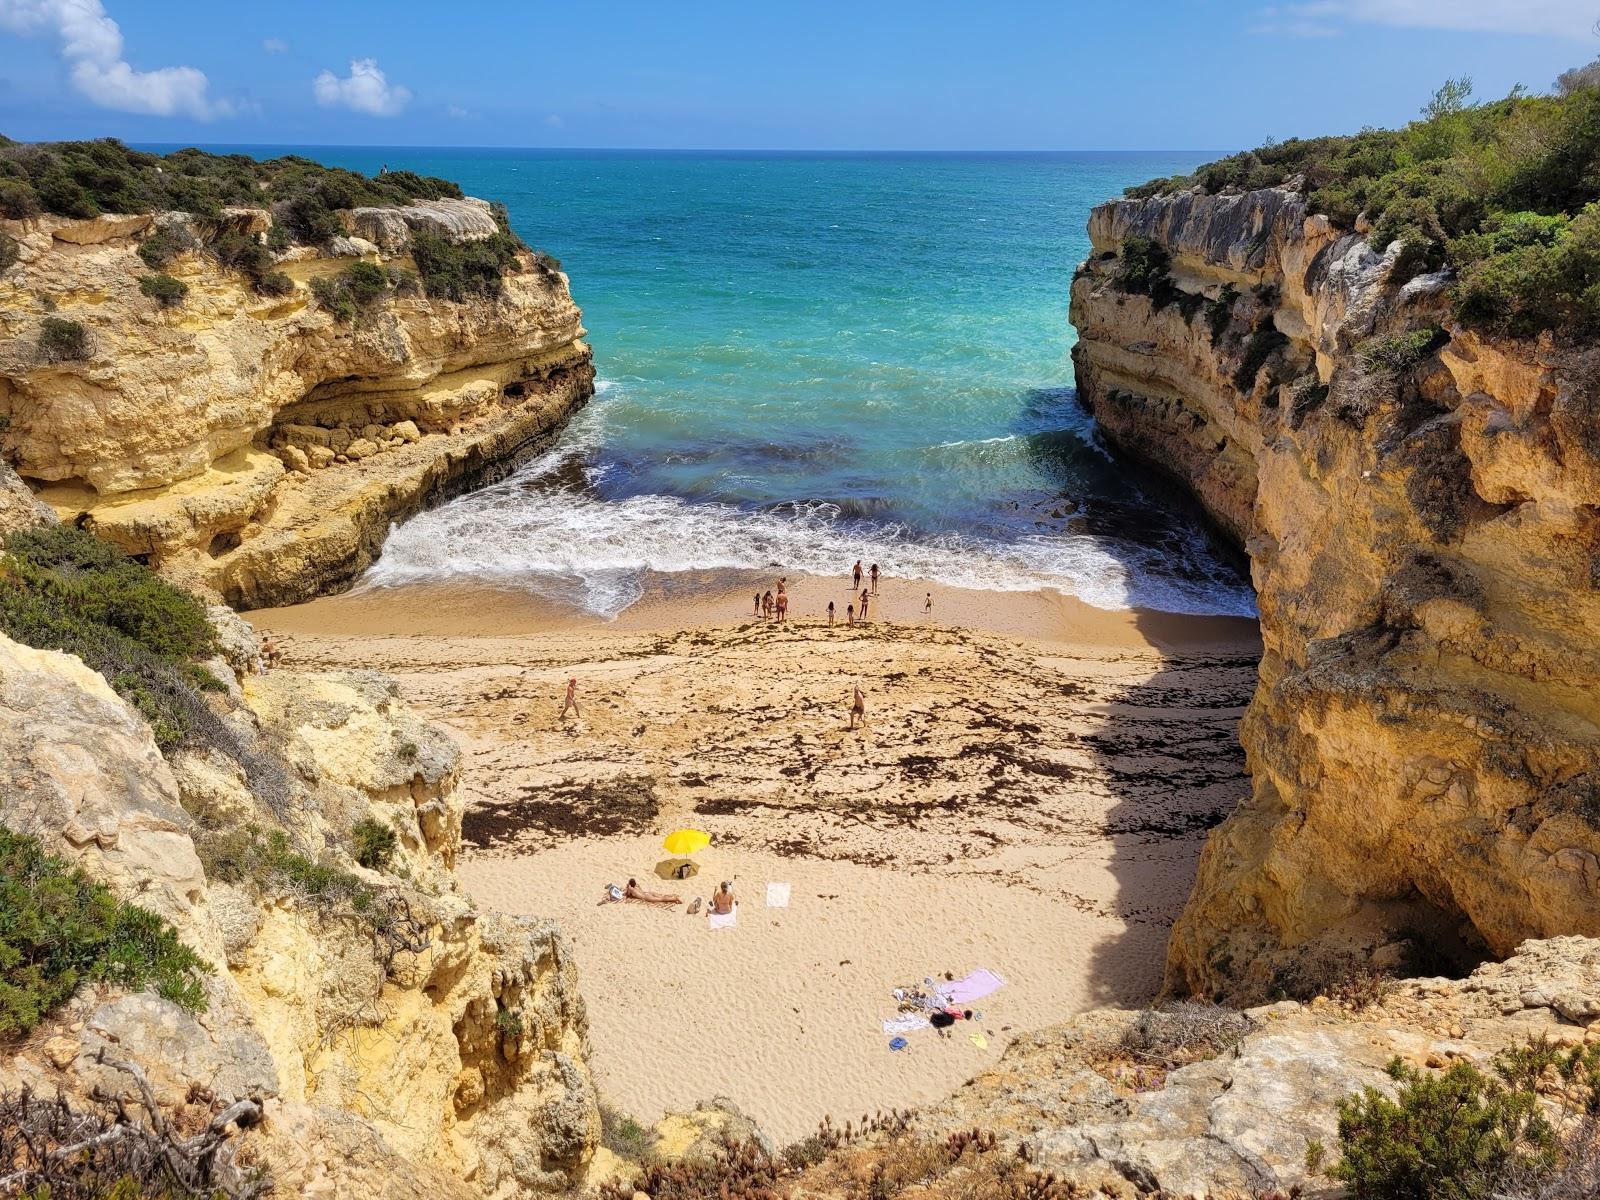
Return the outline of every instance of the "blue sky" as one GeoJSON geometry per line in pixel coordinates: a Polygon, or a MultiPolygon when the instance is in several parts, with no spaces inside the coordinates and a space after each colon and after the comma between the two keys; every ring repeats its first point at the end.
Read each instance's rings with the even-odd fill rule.
{"type": "Polygon", "coordinates": [[[1404,122],[1446,76],[1470,74],[1480,96],[1499,95],[1518,82],[1542,91],[1561,70],[1600,55],[1593,27],[1600,0],[1122,0],[988,0],[984,3],[937,0],[590,0],[583,4],[490,0],[446,6],[420,0],[204,0],[0,0],[0,132],[26,139],[112,135],[139,142],[578,147],[1016,149],[1233,149],[1277,138],[1404,122]]]}

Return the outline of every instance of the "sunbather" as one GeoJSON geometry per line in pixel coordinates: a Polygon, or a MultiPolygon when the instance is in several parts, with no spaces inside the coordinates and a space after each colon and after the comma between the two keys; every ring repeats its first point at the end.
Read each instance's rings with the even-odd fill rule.
{"type": "Polygon", "coordinates": [[[674,905],[681,903],[681,898],[669,894],[652,892],[641,889],[635,879],[630,878],[624,892],[624,897],[627,899],[651,904],[674,905]]]}
{"type": "Polygon", "coordinates": [[[736,901],[729,882],[723,881],[710,899],[710,905],[711,911],[719,915],[726,915],[732,912],[736,906],[736,901]]]}

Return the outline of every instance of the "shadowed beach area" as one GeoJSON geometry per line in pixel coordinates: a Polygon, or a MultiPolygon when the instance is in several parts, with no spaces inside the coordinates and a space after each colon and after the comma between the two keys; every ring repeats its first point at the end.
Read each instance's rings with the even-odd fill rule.
{"type": "Polygon", "coordinates": [[[1188,891],[1204,835],[1247,791],[1236,725],[1254,685],[1259,646],[1253,621],[1097,610],[1050,592],[985,593],[886,579],[866,627],[826,627],[828,599],[843,613],[849,581],[789,577],[790,621],[784,628],[750,615],[758,580],[656,577],[640,604],[607,623],[513,592],[453,585],[369,590],[252,616],[298,668],[371,666],[395,675],[408,699],[453,730],[465,746],[463,883],[482,905],[556,920],[573,943],[591,1022],[592,1064],[607,1101],[647,1122],[692,1097],[730,1096],[780,1142],[808,1134],[818,1120],[937,1100],[996,1059],[1012,1038],[1098,1004],[1140,1004],[1159,987],[1166,934],[1188,891]],[[896,1015],[891,988],[984,967],[1007,980],[949,1039],[918,1029],[893,1053],[881,1022],[896,1015]],[[683,908],[600,903],[603,886],[636,877],[645,888],[703,900],[725,879],[741,900],[736,928],[713,931],[683,908]],[[661,879],[663,834],[688,825],[713,835],[694,880],[661,879]],[[866,728],[846,730],[852,684],[866,693],[866,728]],[[558,719],[565,681],[577,677],[581,717],[558,719]],[[787,907],[767,907],[767,884],[789,884],[787,907]]]}

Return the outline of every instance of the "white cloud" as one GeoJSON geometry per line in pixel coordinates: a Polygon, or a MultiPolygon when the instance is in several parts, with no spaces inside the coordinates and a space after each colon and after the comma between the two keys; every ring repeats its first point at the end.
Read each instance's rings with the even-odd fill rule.
{"type": "Polygon", "coordinates": [[[229,102],[210,99],[207,75],[190,66],[166,67],[148,71],[135,70],[124,58],[124,41],[119,25],[107,14],[99,0],[0,0],[0,29],[26,36],[54,34],[60,42],[60,53],[74,88],[99,107],[163,116],[186,115],[201,119],[230,115],[235,111],[229,102]]]}
{"type": "Polygon", "coordinates": [[[1290,3],[1262,9],[1254,32],[1327,37],[1338,33],[1351,24],[1488,33],[1554,36],[1573,39],[1591,37],[1600,8],[1593,0],[1314,0],[1304,3],[1290,3]]]}
{"type": "Polygon", "coordinates": [[[393,116],[399,114],[410,101],[412,94],[406,87],[396,84],[391,85],[374,58],[351,59],[349,76],[341,79],[325,69],[312,81],[316,102],[325,107],[342,107],[375,116],[393,116]]]}
{"type": "Polygon", "coordinates": [[[286,40],[276,37],[268,37],[262,41],[262,48],[265,53],[272,54],[280,54],[287,53],[290,47],[286,40]]]}
{"type": "Polygon", "coordinates": [[[550,114],[544,120],[544,124],[551,128],[561,128],[564,124],[563,118],[557,114],[550,114]]]}
{"type": "Polygon", "coordinates": [[[471,115],[468,110],[460,105],[447,105],[445,111],[446,115],[453,119],[464,119],[471,115]]]}

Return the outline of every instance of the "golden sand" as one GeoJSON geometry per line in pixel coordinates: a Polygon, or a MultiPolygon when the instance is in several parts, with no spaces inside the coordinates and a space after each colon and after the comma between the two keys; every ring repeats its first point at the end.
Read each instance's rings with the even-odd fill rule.
{"type": "Polygon", "coordinates": [[[842,613],[849,583],[793,577],[787,628],[751,616],[754,581],[657,580],[645,600],[608,624],[514,593],[457,586],[370,591],[254,615],[299,668],[373,666],[397,676],[409,700],[456,732],[467,751],[462,787],[468,806],[461,878],[481,904],[556,920],[572,940],[591,1021],[592,1061],[605,1101],[645,1121],[712,1095],[728,1095],[781,1142],[808,1133],[825,1113],[838,1118],[937,1099],[995,1060],[1011,1038],[1098,1004],[1142,1002],[1159,986],[1166,931],[1187,893],[1204,833],[1247,789],[1234,733],[1260,656],[1253,622],[1096,610],[1052,593],[992,593],[884,582],[868,626],[828,628],[820,616],[830,598],[842,613]],[[984,966],[1000,973],[1008,986],[976,1006],[983,1018],[943,1039],[928,1029],[908,1034],[909,1050],[891,1053],[880,1020],[896,1015],[891,987],[984,966]],[[714,931],[682,910],[599,902],[603,886],[634,877],[645,887],[703,899],[719,879],[731,880],[742,904],[736,928],[714,931]],[[660,879],[662,835],[684,825],[713,834],[696,880],[660,879]],[[850,689],[858,681],[868,697],[865,729],[847,730],[850,689]],[[557,719],[567,678],[577,677],[582,717],[557,719]],[[766,907],[767,883],[790,884],[788,907],[766,907]]]}

